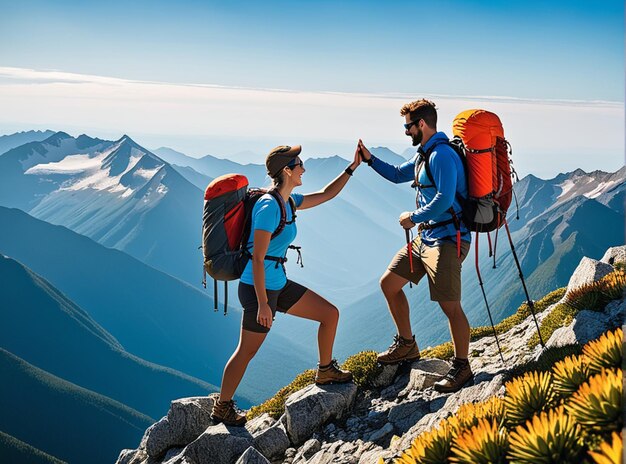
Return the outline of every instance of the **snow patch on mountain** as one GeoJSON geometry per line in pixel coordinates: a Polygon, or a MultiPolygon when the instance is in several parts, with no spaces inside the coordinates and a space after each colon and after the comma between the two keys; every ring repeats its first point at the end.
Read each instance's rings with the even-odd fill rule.
{"type": "Polygon", "coordinates": [[[585,195],[586,197],[591,198],[596,198],[604,193],[609,191],[615,186],[623,182],[619,180],[612,180],[614,181],[603,182],[599,184],[595,189],[585,195]]]}
{"type": "MultiPolygon", "coordinates": [[[[89,189],[119,194],[123,198],[129,197],[156,175],[164,164],[153,158],[142,164],[142,158],[150,156],[135,146],[126,147],[127,139],[123,139],[105,151],[88,154],[77,154],[67,155],[58,160],[37,164],[26,170],[25,174],[42,176],[60,174],[73,176],[63,183],[58,190],[65,190],[76,191],[89,189]],[[130,176],[124,177],[130,172],[130,176]]],[[[50,150],[46,155],[46,159],[51,159],[50,150]]],[[[160,194],[164,194],[167,189],[161,189],[160,194]]],[[[53,159],[62,154],[58,152],[53,159]]]]}

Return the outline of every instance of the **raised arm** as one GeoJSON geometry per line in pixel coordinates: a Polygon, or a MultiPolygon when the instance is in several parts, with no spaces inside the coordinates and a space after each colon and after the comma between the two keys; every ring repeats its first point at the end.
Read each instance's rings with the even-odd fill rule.
{"type": "Polygon", "coordinates": [[[391,182],[396,183],[405,183],[414,180],[415,172],[415,160],[412,159],[396,166],[390,164],[373,156],[359,138],[359,145],[360,151],[363,155],[363,160],[367,162],[380,175],[391,182]]]}
{"type": "MultiPolygon", "coordinates": [[[[303,200],[298,209],[303,209],[312,208],[330,200],[340,193],[350,178],[352,174],[348,174],[348,172],[344,171],[320,191],[303,195],[303,200]]],[[[348,170],[354,171],[361,164],[361,158],[358,146],[355,152],[353,162],[349,165],[348,170]]]]}

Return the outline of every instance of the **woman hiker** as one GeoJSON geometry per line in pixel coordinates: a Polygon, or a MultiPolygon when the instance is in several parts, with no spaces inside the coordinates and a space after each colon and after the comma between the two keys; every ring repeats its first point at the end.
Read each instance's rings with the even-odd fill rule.
{"type": "Polygon", "coordinates": [[[302,210],[317,206],[334,198],[344,187],[361,161],[358,148],[355,153],[354,160],[343,173],[318,192],[307,194],[291,193],[295,188],[301,185],[305,168],[300,158],[301,146],[292,146],[279,146],[272,150],[266,158],[266,169],[274,184],[273,188],[279,195],[265,194],[257,201],[252,212],[250,241],[247,249],[253,254],[240,279],[238,294],[243,309],[242,326],[239,343],[235,351],[225,366],[219,398],[215,402],[211,416],[214,422],[229,425],[243,425],[246,421],[245,415],[238,412],[232,399],[250,361],[261,346],[271,327],[276,311],[320,322],[318,336],[319,362],[315,378],[316,384],[343,383],[352,381],[352,374],[339,368],[336,360],[331,358],[339,315],[337,308],[313,291],[287,278],[283,263],[288,247],[296,237],[295,208],[302,210]],[[281,218],[281,206],[285,208],[286,225],[280,234],[272,238],[281,218]]]}

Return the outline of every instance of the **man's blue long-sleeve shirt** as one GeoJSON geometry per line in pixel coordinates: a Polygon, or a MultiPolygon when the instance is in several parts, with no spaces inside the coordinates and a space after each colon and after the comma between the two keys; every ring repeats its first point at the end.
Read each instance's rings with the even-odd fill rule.
{"type": "MultiPolygon", "coordinates": [[[[434,145],[438,144],[429,156],[429,166],[436,188],[432,187],[419,189],[417,199],[417,209],[411,214],[411,220],[417,224],[424,222],[435,223],[451,219],[450,206],[461,218],[461,206],[456,197],[456,191],[463,197],[467,198],[467,183],[464,168],[461,160],[454,150],[447,144],[440,142],[449,140],[445,133],[437,131],[422,148],[425,153],[434,145]]],[[[397,183],[414,182],[416,165],[420,161],[417,153],[412,159],[398,166],[394,166],[372,156],[372,168],[383,177],[392,182],[397,183]]],[[[442,241],[456,241],[456,230],[453,223],[436,228],[422,231],[422,239],[426,244],[434,245],[442,241]]],[[[430,186],[431,182],[426,173],[426,169],[422,168],[419,173],[419,184],[430,186]]],[[[470,242],[470,234],[465,225],[461,223],[462,240],[470,242]]]]}

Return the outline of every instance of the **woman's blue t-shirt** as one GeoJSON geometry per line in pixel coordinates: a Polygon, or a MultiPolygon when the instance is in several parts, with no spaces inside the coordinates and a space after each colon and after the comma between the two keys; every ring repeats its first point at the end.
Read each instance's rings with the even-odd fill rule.
{"type": "MultiPolygon", "coordinates": [[[[270,194],[264,194],[256,203],[253,209],[250,239],[248,243],[248,250],[254,254],[253,245],[255,230],[262,230],[274,233],[280,223],[280,207],[274,197],[270,194]]],[[[284,231],[270,241],[266,256],[285,257],[289,245],[295,240],[297,232],[296,222],[285,225],[284,231]]],[[[276,268],[276,261],[265,260],[265,285],[267,290],[281,290],[286,284],[287,280],[284,268],[280,264],[276,268]]],[[[249,260],[240,279],[245,284],[254,285],[252,269],[252,260],[249,260]]],[[[297,208],[303,203],[303,194],[292,193],[291,196],[297,208]]],[[[292,211],[289,205],[285,203],[287,223],[292,220],[292,211]]]]}

